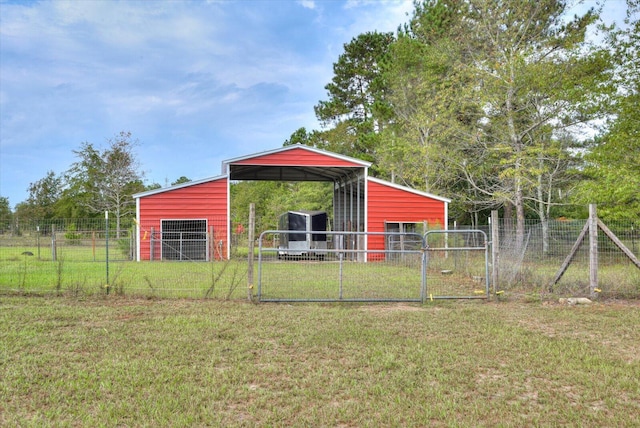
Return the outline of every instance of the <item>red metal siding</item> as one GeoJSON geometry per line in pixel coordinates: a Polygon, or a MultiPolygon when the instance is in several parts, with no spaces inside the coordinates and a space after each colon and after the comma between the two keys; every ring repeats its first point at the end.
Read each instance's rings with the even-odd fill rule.
{"type": "MultiPolygon", "coordinates": [[[[445,222],[445,202],[430,198],[426,196],[371,181],[368,181],[368,199],[367,212],[368,230],[372,232],[384,232],[384,222],[421,222],[426,221],[431,225],[438,224],[442,226],[445,222]]],[[[384,250],[384,240],[382,236],[370,236],[368,240],[368,249],[384,250]]]]}
{"type": "MultiPolygon", "coordinates": [[[[150,237],[152,230],[159,232],[161,227],[161,220],[172,219],[206,219],[209,232],[213,226],[214,236],[212,242],[218,243],[223,242],[222,249],[226,254],[227,244],[227,178],[222,178],[217,180],[141,197],[139,202],[140,240],[140,260],[150,260],[150,237]]],[[[216,258],[220,257],[219,253],[215,253],[216,258]]],[[[226,257],[225,253],[221,256],[226,257]]]]}
{"type": "Polygon", "coordinates": [[[300,148],[293,149],[261,156],[257,156],[235,162],[232,164],[243,165],[272,165],[285,166],[289,165],[294,166],[321,166],[334,167],[338,166],[349,167],[362,167],[362,165],[342,159],[313,152],[300,148]]]}

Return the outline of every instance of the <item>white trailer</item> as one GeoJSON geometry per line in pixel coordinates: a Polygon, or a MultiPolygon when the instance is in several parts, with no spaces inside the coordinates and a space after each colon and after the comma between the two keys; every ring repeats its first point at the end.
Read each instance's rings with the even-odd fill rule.
{"type": "Polygon", "coordinates": [[[315,257],[319,259],[324,259],[324,252],[327,248],[327,213],[323,211],[312,211],[303,210],[299,211],[289,211],[282,214],[279,218],[279,230],[283,232],[280,235],[278,251],[278,258],[306,258],[315,257]]]}

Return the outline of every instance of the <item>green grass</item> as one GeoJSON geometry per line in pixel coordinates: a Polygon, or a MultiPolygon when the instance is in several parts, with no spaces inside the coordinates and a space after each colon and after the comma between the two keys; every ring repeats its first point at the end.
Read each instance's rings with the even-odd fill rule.
{"type": "MultiPolygon", "coordinates": [[[[238,297],[246,295],[247,264],[243,261],[216,262],[152,262],[110,261],[108,268],[110,293],[157,297],[238,297]]],[[[29,293],[51,293],[81,295],[104,294],[107,290],[107,265],[104,260],[95,262],[59,257],[57,261],[40,260],[32,256],[22,256],[0,260],[0,290],[29,293]]]]}
{"type": "MultiPolygon", "coordinates": [[[[256,261],[254,276],[255,293],[260,279],[262,296],[266,298],[285,299],[338,299],[341,291],[343,299],[396,299],[415,300],[421,297],[420,263],[415,254],[402,261],[360,263],[348,261],[341,266],[336,260],[322,263],[312,261],[269,261],[264,263],[260,278],[256,261]]],[[[218,298],[240,298],[247,295],[247,263],[243,257],[227,262],[109,261],[109,292],[122,295],[159,297],[218,298]]],[[[22,255],[23,247],[0,251],[0,290],[29,293],[48,293],[81,295],[106,294],[107,268],[105,261],[93,261],[86,248],[82,257],[61,251],[57,261],[42,257],[22,255]]],[[[427,296],[482,297],[484,289],[484,259],[482,254],[464,255],[455,252],[451,257],[431,256],[427,276],[427,296]],[[443,271],[451,271],[452,275],[442,275],[443,271]]],[[[640,270],[629,262],[625,264],[601,264],[598,275],[602,298],[636,298],[640,296],[640,270]]],[[[554,262],[524,263],[512,280],[500,279],[500,289],[512,294],[546,294],[551,280],[560,266],[554,262]]],[[[589,273],[586,264],[576,262],[571,265],[561,280],[554,288],[555,293],[566,296],[589,295],[589,273]]]]}
{"type": "Polygon", "coordinates": [[[636,350],[640,341],[640,307],[637,302],[614,302],[572,307],[555,304],[445,302],[421,305],[252,304],[238,301],[136,299],[111,296],[85,298],[0,296],[0,425],[9,426],[415,426],[635,426],[640,409],[640,359],[636,350]]]}
{"type": "MultiPolygon", "coordinates": [[[[382,262],[361,263],[349,261],[341,264],[337,262],[295,261],[273,261],[263,263],[261,271],[255,263],[254,277],[255,293],[261,292],[262,297],[272,299],[338,299],[342,290],[342,299],[421,299],[421,265],[414,263],[403,264],[382,262]]],[[[163,297],[188,297],[195,298],[208,297],[239,298],[247,295],[247,263],[241,259],[228,262],[109,262],[109,291],[120,295],[163,297]]],[[[0,263],[0,290],[28,293],[47,293],[85,295],[106,293],[106,264],[102,262],[82,262],[60,259],[55,262],[26,257],[21,260],[0,263]]],[[[429,293],[437,295],[477,296],[483,285],[472,281],[470,276],[463,272],[450,277],[443,277],[438,270],[430,270],[429,275],[429,293]]]]}
{"type": "MultiPolygon", "coordinates": [[[[624,262],[612,264],[600,263],[598,270],[598,281],[599,287],[602,291],[601,296],[607,298],[640,298],[640,270],[628,260],[624,262]]],[[[560,267],[550,263],[523,264],[514,284],[505,284],[505,288],[546,291],[560,267]]],[[[589,267],[588,262],[573,262],[557,284],[553,286],[553,292],[562,295],[589,295],[589,267]]]]}
{"type": "Polygon", "coordinates": [[[261,289],[262,297],[268,299],[338,299],[342,290],[342,299],[419,299],[421,288],[421,273],[420,266],[410,265],[401,266],[395,263],[377,262],[364,263],[349,261],[341,263],[336,261],[330,262],[320,262],[291,261],[263,263],[261,273],[261,289]]]}
{"type": "MultiPolygon", "coordinates": [[[[57,258],[62,258],[69,260],[86,262],[93,261],[102,261],[106,260],[107,249],[103,240],[93,246],[91,242],[82,241],[82,245],[71,244],[67,240],[57,241],[55,253],[57,258]]],[[[17,260],[22,258],[22,253],[27,251],[32,253],[34,257],[46,261],[50,261],[54,259],[51,243],[43,240],[39,246],[31,245],[24,245],[22,241],[12,242],[10,239],[4,238],[0,250],[0,260],[17,260]]],[[[110,241],[108,252],[110,260],[125,260],[129,258],[128,240],[118,240],[114,239],[110,241]]]]}

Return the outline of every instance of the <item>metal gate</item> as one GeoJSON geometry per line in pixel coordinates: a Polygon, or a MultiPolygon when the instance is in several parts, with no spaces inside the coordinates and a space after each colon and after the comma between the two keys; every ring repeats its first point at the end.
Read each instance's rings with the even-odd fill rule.
{"type": "Polygon", "coordinates": [[[310,248],[305,252],[288,252],[287,247],[279,247],[282,235],[296,232],[277,230],[261,232],[258,243],[258,255],[257,300],[261,302],[421,302],[441,298],[485,298],[489,296],[488,275],[488,257],[486,235],[480,231],[456,231],[455,238],[446,236],[447,231],[432,231],[425,234],[394,232],[326,232],[326,246],[310,248]],[[468,255],[481,250],[486,251],[481,269],[477,270],[477,258],[468,255]],[[435,281],[445,279],[459,282],[456,287],[444,287],[442,281],[435,281]],[[485,281],[482,293],[478,293],[480,280],[485,281]],[[466,245],[456,245],[461,240],[467,240],[466,245]],[[456,246],[449,246],[449,241],[455,241],[456,246]],[[477,239],[481,247],[474,244],[473,239],[477,239]],[[466,253],[465,257],[453,256],[466,253]]]}
{"type": "Polygon", "coordinates": [[[486,299],[490,297],[489,256],[489,244],[486,234],[481,230],[432,230],[424,234],[425,252],[425,279],[428,297],[430,299],[472,299],[477,298],[486,299]]]}

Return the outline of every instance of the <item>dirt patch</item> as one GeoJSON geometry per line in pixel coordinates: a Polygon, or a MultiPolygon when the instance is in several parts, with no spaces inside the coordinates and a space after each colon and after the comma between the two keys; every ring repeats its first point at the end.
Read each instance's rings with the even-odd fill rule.
{"type": "Polygon", "coordinates": [[[426,309],[425,307],[413,305],[405,304],[386,304],[384,305],[375,305],[361,306],[360,310],[368,312],[378,313],[401,312],[410,312],[425,311],[426,309]]]}
{"type": "Polygon", "coordinates": [[[624,307],[631,307],[640,308],[640,299],[628,299],[624,300],[616,299],[607,299],[609,300],[604,300],[600,302],[604,305],[606,305],[612,307],[617,307],[615,306],[624,307]]]}

